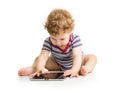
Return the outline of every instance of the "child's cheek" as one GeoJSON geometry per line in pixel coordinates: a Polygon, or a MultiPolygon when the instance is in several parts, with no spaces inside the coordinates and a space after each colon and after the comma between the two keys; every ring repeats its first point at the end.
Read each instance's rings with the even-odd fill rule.
{"type": "Polygon", "coordinates": [[[63,45],[67,45],[68,41],[67,43],[66,41],[61,44],[63,45]]]}

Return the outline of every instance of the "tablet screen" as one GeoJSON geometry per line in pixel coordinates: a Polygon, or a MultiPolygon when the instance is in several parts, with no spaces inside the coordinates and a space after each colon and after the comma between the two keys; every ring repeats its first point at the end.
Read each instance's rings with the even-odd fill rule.
{"type": "Polygon", "coordinates": [[[32,80],[63,80],[65,78],[63,76],[64,72],[62,71],[49,71],[44,74],[39,75],[41,76],[35,76],[32,78],[29,79],[32,80]]]}

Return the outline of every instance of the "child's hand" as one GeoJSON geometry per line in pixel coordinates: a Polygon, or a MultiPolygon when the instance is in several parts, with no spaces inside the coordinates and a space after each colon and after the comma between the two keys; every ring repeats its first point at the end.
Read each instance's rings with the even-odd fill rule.
{"type": "Polygon", "coordinates": [[[77,77],[79,76],[78,72],[75,71],[71,69],[69,70],[67,70],[65,71],[63,76],[65,77],[70,76],[70,78],[77,77]]]}
{"type": "Polygon", "coordinates": [[[34,73],[29,76],[33,77],[36,76],[40,76],[42,74],[46,73],[48,70],[44,68],[45,69],[40,69],[38,70],[34,73]]]}

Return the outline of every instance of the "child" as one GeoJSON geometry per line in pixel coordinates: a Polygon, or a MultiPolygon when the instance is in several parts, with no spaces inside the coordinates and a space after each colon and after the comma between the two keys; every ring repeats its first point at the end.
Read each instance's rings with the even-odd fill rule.
{"type": "MultiPolygon", "coordinates": [[[[50,71],[56,71],[63,70],[64,72],[64,77],[68,76],[73,77],[77,77],[80,75],[86,76],[84,75],[86,75],[94,69],[97,60],[95,55],[91,54],[87,55],[84,55],[81,49],[82,44],[79,36],[72,33],[72,32],[74,28],[74,21],[72,18],[71,14],[67,11],[63,9],[54,9],[49,15],[46,22],[45,27],[47,30],[50,36],[51,37],[46,38],[44,42],[43,47],[40,54],[35,60],[32,66],[28,67],[22,68],[18,71],[18,75],[21,76],[29,76],[29,75],[33,76],[37,75],[38,77],[41,73],[45,73],[46,71],[46,69],[50,71]],[[52,54],[49,56],[50,52],[52,54]]],[[[53,77],[55,77],[54,75],[53,77]]]]}

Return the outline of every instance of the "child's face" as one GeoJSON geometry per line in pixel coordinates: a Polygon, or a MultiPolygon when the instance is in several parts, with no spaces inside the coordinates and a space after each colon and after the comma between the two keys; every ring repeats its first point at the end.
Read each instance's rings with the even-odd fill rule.
{"type": "Polygon", "coordinates": [[[69,41],[69,37],[71,33],[63,33],[65,34],[55,35],[57,36],[50,35],[50,39],[53,45],[55,45],[59,47],[64,48],[67,44],[69,41]]]}

